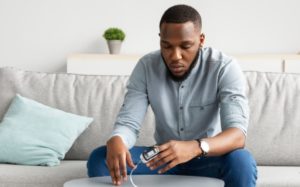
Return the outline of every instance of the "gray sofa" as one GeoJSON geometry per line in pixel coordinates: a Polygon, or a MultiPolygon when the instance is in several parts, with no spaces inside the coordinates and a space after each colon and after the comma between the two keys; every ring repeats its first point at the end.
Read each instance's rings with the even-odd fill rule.
{"type": "MultiPolygon", "coordinates": [[[[13,97],[17,93],[45,104],[72,113],[94,117],[94,122],[79,137],[75,142],[60,165],[54,167],[28,166],[5,164],[0,164],[0,187],[42,187],[62,187],[64,182],[77,178],[87,177],[86,161],[91,151],[100,145],[104,145],[112,129],[115,118],[121,105],[125,91],[127,76],[104,76],[80,75],[60,73],[55,74],[25,71],[9,68],[0,68],[0,120],[2,119],[13,97]]],[[[258,164],[258,187],[271,186],[300,186],[300,132],[300,74],[245,72],[247,83],[247,92],[251,114],[246,147],[252,152],[258,164]]],[[[154,145],[153,137],[148,135],[153,134],[154,115],[149,107],[137,145],[154,145]]]]}

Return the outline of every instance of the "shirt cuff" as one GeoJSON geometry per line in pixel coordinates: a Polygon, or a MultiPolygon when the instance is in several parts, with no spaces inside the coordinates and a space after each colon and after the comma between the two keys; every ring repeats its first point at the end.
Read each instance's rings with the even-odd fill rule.
{"type": "Polygon", "coordinates": [[[137,137],[137,135],[128,127],[124,126],[116,125],[115,129],[113,131],[112,135],[109,137],[117,136],[121,137],[122,140],[128,149],[131,149],[135,144],[137,137]]]}

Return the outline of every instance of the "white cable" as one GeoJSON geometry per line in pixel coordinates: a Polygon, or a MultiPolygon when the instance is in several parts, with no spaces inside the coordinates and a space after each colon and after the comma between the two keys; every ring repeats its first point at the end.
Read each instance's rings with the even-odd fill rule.
{"type": "Polygon", "coordinates": [[[138,166],[142,161],[139,161],[137,165],[131,170],[130,175],[130,181],[133,186],[134,187],[139,187],[136,185],[135,184],[133,181],[132,175],[135,170],[136,170],[138,166]]]}

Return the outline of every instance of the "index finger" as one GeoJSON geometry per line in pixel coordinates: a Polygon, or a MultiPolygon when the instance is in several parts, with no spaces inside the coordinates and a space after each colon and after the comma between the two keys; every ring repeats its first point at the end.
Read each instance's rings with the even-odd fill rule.
{"type": "Polygon", "coordinates": [[[153,147],[157,148],[159,153],[152,159],[145,164],[148,166],[148,167],[152,165],[160,158],[161,158],[162,153],[167,150],[168,150],[169,145],[167,144],[169,143],[166,143],[161,145],[157,146],[159,145],[154,145],[153,147]]]}
{"type": "Polygon", "coordinates": [[[120,167],[120,163],[118,159],[117,158],[114,162],[114,166],[112,172],[113,172],[114,184],[119,185],[121,184],[121,180],[120,167]]]}
{"type": "Polygon", "coordinates": [[[112,182],[115,186],[117,183],[117,179],[115,175],[115,161],[109,161],[111,162],[107,162],[107,166],[112,180],[112,182]]]}
{"type": "Polygon", "coordinates": [[[160,153],[161,152],[162,152],[168,149],[170,145],[168,144],[170,143],[164,143],[166,144],[162,144],[158,146],[154,146],[157,147],[158,147],[160,153]]]}
{"type": "Polygon", "coordinates": [[[121,159],[119,162],[120,164],[120,168],[121,174],[122,176],[125,181],[127,180],[127,176],[126,161],[126,157],[122,156],[121,156],[120,160],[121,159]]]}

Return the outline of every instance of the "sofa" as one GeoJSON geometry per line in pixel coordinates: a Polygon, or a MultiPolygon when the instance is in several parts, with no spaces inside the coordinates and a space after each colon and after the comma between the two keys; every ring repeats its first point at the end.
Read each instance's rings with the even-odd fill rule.
{"type": "MultiPolygon", "coordinates": [[[[46,73],[20,70],[15,68],[5,67],[0,69],[0,120],[2,119],[12,100],[17,93],[52,107],[71,113],[93,117],[94,121],[75,141],[60,164],[52,167],[20,165],[0,163],[0,187],[62,187],[65,182],[72,179],[87,177],[86,163],[91,151],[99,146],[104,145],[112,130],[115,119],[123,100],[128,76],[108,75],[85,75],[61,73],[46,73]]],[[[290,186],[300,186],[300,131],[300,74],[278,73],[270,73],[245,71],[247,86],[247,94],[249,99],[250,117],[246,146],[254,156],[258,165],[258,177],[257,186],[261,187],[290,186]]],[[[153,138],[154,114],[149,106],[143,126],[136,145],[151,145],[155,143],[153,138]]]]}

